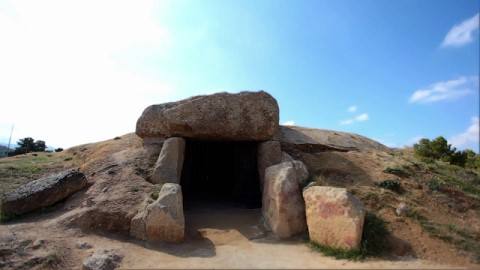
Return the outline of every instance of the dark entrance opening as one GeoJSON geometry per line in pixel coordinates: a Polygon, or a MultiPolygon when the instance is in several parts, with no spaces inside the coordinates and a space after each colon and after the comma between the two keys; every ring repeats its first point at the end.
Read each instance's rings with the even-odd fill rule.
{"type": "Polygon", "coordinates": [[[222,207],[261,208],[261,196],[258,172],[257,167],[257,142],[235,142],[192,140],[187,139],[181,181],[184,205],[187,210],[200,204],[212,204],[222,207]]]}

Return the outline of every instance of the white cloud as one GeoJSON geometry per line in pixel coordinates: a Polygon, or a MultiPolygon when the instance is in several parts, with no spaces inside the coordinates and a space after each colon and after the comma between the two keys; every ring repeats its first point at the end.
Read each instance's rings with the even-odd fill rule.
{"type": "Polygon", "coordinates": [[[288,121],[287,121],[283,123],[282,124],[282,125],[287,126],[291,126],[295,125],[295,121],[290,120],[288,121]]]}
{"type": "Polygon", "coordinates": [[[348,125],[352,124],[356,122],[363,122],[369,120],[369,115],[366,113],[362,113],[350,119],[347,119],[340,122],[341,125],[348,125]]]}
{"type": "Polygon", "coordinates": [[[442,44],[443,47],[447,47],[449,46],[454,47],[458,47],[464,45],[473,41],[473,34],[479,27],[479,12],[476,15],[452,27],[445,37],[442,44]]]}
{"type": "Polygon", "coordinates": [[[355,120],[361,122],[366,121],[370,118],[369,117],[367,113],[364,113],[359,115],[354,118],[355,120]]]}
{"type": "Polygon", "coordinates": [[[469,147],[478,152],[479,150],[479,135],[480,137],[479,130],[479,117],[472,117],[470,126],[463,132],[459,134],[452,136],[448,141],[454,146],[458,148],[465,148],[469,147]]]}
{"type": "MultiPolygon", "coordinates": [[[[9,1],[0,6],[0,89],[2,98],[11,102],[2,102],[0,109],[0,127],[15,124],[14,138],[33,136],[54,145],[63,147],[110,138],[123,133],[134,131],[136,119],[147,105],[164,101],[173,93],[174,88],[171,84],[139,71],[134,65],[147,57],[166,54],[172,45],[169,31],[157,22],[155,17],[167,12],[166,8],[153,1],[132,2],[122,1],[96,1],[90,0],[74,2],[68,1],[33,1],[9,1]]],[[[1,136],[8,136],[10,129],[0,129],[1,136]]]]}
{"type": "Polygon", "coordinates": [[[347,111],[349,112],[353,112],[352,113],[357,111],[357,106],[353,105],[354,106],[350,106],[347,111]]]}
{"type": "Polygon", "coordinates": [[[409,100],[409,103],[430,103],[445,100],[450,100],[474,93],[475,90],[478,86],[478,76],[461,76],[459,78],[447,81],[443,81],[432,84],[426,88],[417,90],[412,94],[409,100]]]}

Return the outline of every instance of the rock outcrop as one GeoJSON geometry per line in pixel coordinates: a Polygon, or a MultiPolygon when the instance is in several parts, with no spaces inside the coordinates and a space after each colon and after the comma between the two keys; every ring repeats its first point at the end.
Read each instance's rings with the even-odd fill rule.
{"type": "Polygon", "coordinates": [[[319,244],[336,248],[347,249],[357,249],[360,245],[363,229],[365,211],[362,203],[352,195],[344,188],[340,188],[323,186],[312,186],[304,189],[303,193],[306,209],[306,216],[310,240],[319,244]]]}
{"type": "Polygon", "coordinates": [[[262,211],[266,222],[275,235],[281,238],[287,238],[306,231],[305,208],[296,172],[292,162],[284,162],[267,168],[265,174],[265,180],[263,194],[263,200],[262,211]]]}
{"type": "Polygon", "coordinates": [[[112,270],[118,268],[119,265],[123,258],[123,255],[114,250],[109,250],[101,249],[103,250],[98,250],[94,252],[91,256],[87,257],[83,263],[83,270],[112,270]]]}
{"type": "Polygon", "coordinates": [[[4,195],[1,201],[0,211],[3,217],[19,215],[38,209],[49,206],[64,199],[70,195],[84,188],[87,184],[87,180],[84,174],[75,170],[68,170],[63,172],[35,180],[26,184],[11,192],[4,195]]]}
{"type": "Polygon", "coordinates": [[[240,141],[245,140],[252,140],[261,141],[271,139],[278,130],[279,110],[276,100],[266,92],[241,92],[237,94],[223,93],[193,97],[179,101],[150,106],[146,108],[137,122],[136,129],[136,134],[142,138],[153,137],[179,137],[203,139],[228,140],[240,141]]]}
{"type": "Polygon", "coordinates": [[[183,241],[184,237],[185,225],[183,210],[183,202],[181,189],[180,185],[171,183],[165,183],[162,187],[159,193],[157,200],[150,204],[143,210],[141,211],[132,219],[130,227],[130,235],[141,240],[155,241],[174,242],[174,243],[183,241]]]}
{"type": "Polygon", "coordinates": [[[179,184],[180,182],[184,158],[185,144],[185,139],[177,137],[173,137],[165,140],[162,147],[159,157],[155,165],[152,176],[151,181],[156,184],[169,183],[175,183],[179,184]]]}

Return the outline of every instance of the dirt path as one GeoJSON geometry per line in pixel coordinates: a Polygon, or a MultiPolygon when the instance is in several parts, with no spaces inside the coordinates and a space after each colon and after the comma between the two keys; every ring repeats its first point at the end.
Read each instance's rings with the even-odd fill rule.
{"type": "Polygon", "coordinates": [[[240,268],[246,269],[255,268],[351,268],[417,268],[452,268],[425,261],[414,259],[401,259],[392,261],[372,259],[361,262],[354,262],[329,258],[311,250],[302,239],[287,241],[276,240],[262,229],[260,221],[261,214],[259,210],[234,209],[215,209],[204,208],[193,211],[186,211],[187,233],[187,240],[181,245],[165,244],[149,244],[137,241],[93,234],[84,234],[75,229],[65,230],[61,227],[53,226],[52,220],[29,222],[0,226],[0,238],[9,237],[13,231],[18,238],[35,240],[40,239],[47,239],[45,249],[54,246],[66,251],[63,256],[63,268],[78,268],[85,257],[97,249],[118,249],[125,256],[122,263],[121,268],[125,269],[198,268],[240,268]],[[77,249],[74,244],[80,241],[85,241],[92,245],[93,249],[83,250],[77,249]]]}

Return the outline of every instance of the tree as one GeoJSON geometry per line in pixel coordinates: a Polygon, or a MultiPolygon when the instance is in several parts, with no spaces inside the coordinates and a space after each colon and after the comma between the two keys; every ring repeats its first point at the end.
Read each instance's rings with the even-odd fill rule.
{"type": "Polygon", "coordinates": [[[34,147],[33,151],[36,152],[44,152],[46,148],[46,144],[45,141],[39,140],[37,140],[36,142],[35,140],[34,147]]]}
{"type": "Polygon", "coordinates": [[[25,137],[27,138],[20,139],[17,143],[18,147],[16,147],[15,152],[18,154],[22,154],[32,152],[35,148],[35,146],[34,139],[30,137],[25,137]]]}

